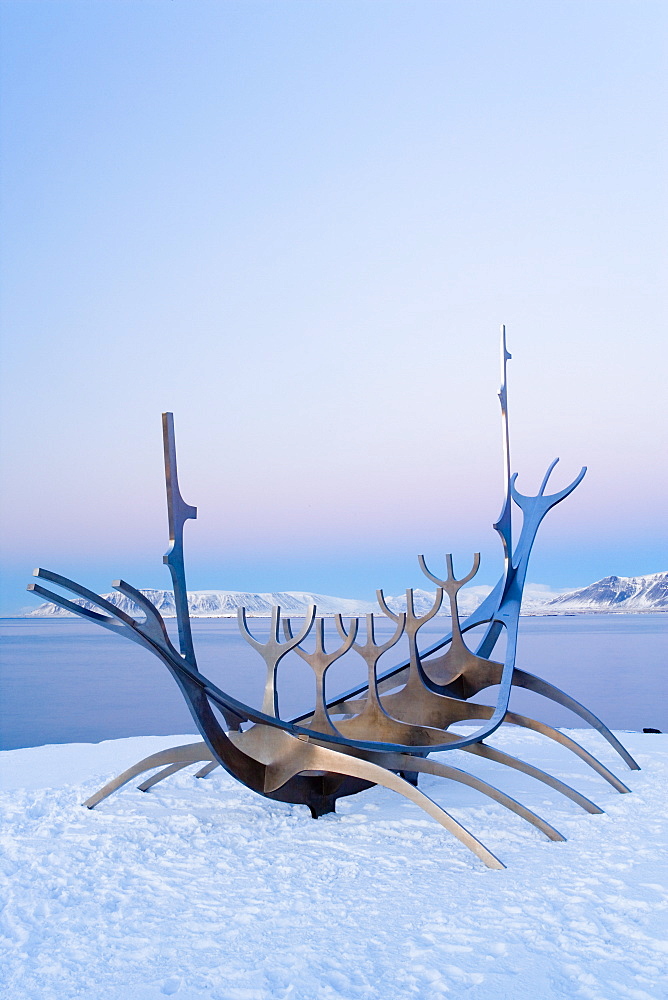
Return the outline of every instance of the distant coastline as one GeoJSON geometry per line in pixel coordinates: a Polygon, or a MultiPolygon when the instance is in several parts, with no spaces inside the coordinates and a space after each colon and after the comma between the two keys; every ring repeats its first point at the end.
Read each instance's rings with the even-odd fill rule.
{"type": "MultiPolygon", "coordinates": [[[[624,616],[632,615],[637,616],[663,614],[668,614],[668,609],[621,610],[601,609],[592,609],[576,611],[524,611],[520,612],[520,618],[553,618],[576,617],[592,617],[609,615],[624,616]]],[[[36,615],[31,612],[0,615],[0,621],[53,621],[57,622],[70,621],[74,623],[80,623],[81,619],[71,613],[65,613],[61,615],[50,614],[36,615]]],[[[203,615],[191,614],[191,621],[208,621],[236,620],[237,615],[229,613],[203,615]]],[[[262,619],[267,619],[271,617],[270,613],[247,613],[247,618],[262,619]]],[[[336,617],[337,612],[325,612],[321,614],[318,610],[318,617],[331,618],[336,617]]],[[[433,618],[450,620],[450,614],[440,613],[433,618]]],[[[167,621],[176,620],[176,615],[164,614],[163,618],[167,621]]],[[[379,617],[383,616],[379,608],[372,612],[379,617]]],[[[343,617],[350,617],[350,613],[342,612],[343,617]]],[[[299,614],[294,612],[292,616],[298,618],[299,614]]]]}
{"type": "MultiPolygon", "coordinates": [[[[522,617],[554,617],[599,614],[648,614],[668,612],[668,571],[639,577],[607,577],[579,590],[556,593],[543,585],[527,584],[521,612],[522,617]]],[[[382,614],[375,602],[304,592],[258,593],[210,590],[188,592],[190,614],[193,619],[223,619],[236,617],[239,608],[244,607],[249,617],[264,618],[271,616],[273,608],[280,606],[284,614],[296,617],[303,615],[311,604],[315,604],[319,615],[330,618],[338,614],[357,617],[371,613],[382,614]]],[[[492,588],[486,585],[462,589],[459,596],[459,617],[466,617],[476,609],[492,588]]],[[[31,611],[26,610],[6,618],[55,618],[60,620],[77,617],[54,604],[46,602],[31,611]]],[[[168,590],[143,590],[144,594],[151,600],[163,617],[168,619],[176,617],[173,593],[168,590]]],[[[435,593],[415,588],[412,595],[417,615],[423,615],[432,609],[435,593]]],[[[136,615],[139,608],[118,592],[102,595],[117,607],[129,614],[136,615]]],[[[406,596],[387,597],[388,606],[396,613],[406,610],[406,596]]],[[[448,604],[438,617],[450,617],[448,604]]],[[[91,607],[84,600],[78,599],[75,603],[91,607]]]]}

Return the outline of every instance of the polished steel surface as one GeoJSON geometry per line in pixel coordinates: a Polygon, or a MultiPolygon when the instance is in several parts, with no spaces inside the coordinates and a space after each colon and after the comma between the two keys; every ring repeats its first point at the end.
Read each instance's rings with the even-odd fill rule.
{"type": "Polygon", "coordinates": [[[560,792],[589,813],[601,812],[599,807],[559,779],[484,742],[504,723],[531,729],[567,747],[621,792],[629,791],[609,769],[569,737],[543,723],[508,711],[512,684],[530,689],[571,709],[603,735],[632,768],[638,765],[597,717],[556,687],[515,667],[519,613],[530,553],[545,514],[574,490],[585,475],[584,467],[570,485],[551,495],[544,494],[556,461],[550,466],[535,497],[521,494],[511,473],[507,389],[508,351],[503,327],[501,405],[506,496],[495,527],[504,548],[504,573],[496,586],[473,614],[460,623],[457,594],[478,572],[479,554],[465,577],[456,579],[451,555],[447,553],[445,580],[433,573],[420,555],[421,570],[437,587],[433,605],[425,615],[416,615],[412,589],[406,592],[407,612],[398,614],[388,607],[382,589],[377,592],[381,612],[395,623],[395,633],[384,643],[376,643],[373,614],[366,617],[366,639],[358,642],[358,619],[335,618],[341,644],[327,652],[324,621],[311,606],[297,635],[288,618],[281,623],[281,608],[273,609],[268,641],[261,642],[250,632],[244,608],[238,613],[240,633],[265,661],[266,683],[260,711],[233,698],[202,675],[197,666],[187,599],[183,538],[184,521],[196,517],[197,509],[183,502],[178,484],[173,416],[162,414],[170,545],[164,559],[172,575],[180,649],[171,643],[162,616],[146,596],[122,580],[113,584],[141,613],[136,619],[83,586],[43,568],[34,575],[90,603],[89,608],[35,583],[28,590],[140,645],[159,659],[174,677],[204,740],[152,754],[111,781],[83,804],[91,808],[138,775],[153,771],[138,787],[143,792],[191,764],[201,764],[195,776],[203,777],[219,766],[256,793],[276,800],[306,805],[314,818],[334,810],[337,799],[379,784],[401,794],[436,820],[490,868],[504,866],[479,840],[417,787],[418,775],[425,773],[465,784],[504,806],[554,840],[565,839],[549,823],[499,789],[465,771],[427,757],[432,752],[460,749],[522,772],[560,792]],[[313,709],[295,720],[281,719],[277,683],[278,665],[292,651],[310,665],[316,679],[313,709]],[[330,665],[350,651],[365,661],[367,682],[329,702],[326,695],[326,675],[330,665]],[[438,613],[445,594],[448,598],[453,629],[422,652],[417,641],[420,628],[438,613]],[[409,659],[378,675],[378,662],[406,634],[409,659]],[[466,646],[465,632],[482,623],[488,627],[475,652],[466,646]],[[495,705],[481,705],[468,701],[474,694],[498,685],[495,705]],[[452,724],[476,719],[484,724],[467,736],[447,731],[452,724]],[[492,660],[492,653],[503,630],[507,635],[503,662],[492,660]],[[518,543],[513,545],[513,504],[522,514],[518,543]]]}
{"type": "MultiPolygon", "coordinates": [[[[484,743],[478,743],[463,748],[465,752],[473,754],[520,771],[546,784],[567,797],[587,811],[594,814],[603,812],[597,805],[567,784],[535,766],[484,743]]],[[[196,778],[205,777],[220,765],[204,742],[192,744],[193,752],[184,756],[180,755],[183,748],[179,747],[161,753],[159,764],[169,764],[153,775],[150,781],[139,786],[142,790],[146,790],[181,769],[189,766],[195,761],[208,760],[207,764],[195,773],[196,778]]],[[[153,770],[156,766],[153,755],[130,769],[128,780],[146,770],[153,770]]],[[[115,779],[103,788],[95,799],[95,804],[119,787],[115,779]]],[[[415,758],[411,757],[410,770],[419,770],[415,765],[415,758]]],[[[454,742],[455,736],[447,733],[443,734],[454,742]]],[[[346,750],[360,755],[366,752],[346,750]]]]}
{"type": "MultiPolygon", "coordinates": [[[[413,589],[406,589],[407,612],[403,614],[404,630],[408,639],[409,651],[408,684],[422,680],[421,661],[417,643],[417,634],[420,628],[434,617],[441,608],[443,597],[442,587],[438,589],[431,609],[422,616],[415,615],[413,589]]],[[[385,600],[383,590],[377,590],[377,598],[380,608],[386,616],[397,623],[402,619],[402,615],[392,612],[385,600]]]]}
{"type": "MultiPolygon", "coordinates": [[[[308,734],[292,735],[279,720],[250,710],[250,716],[257,724],[244,733],[224,732],[216,718],[212,707],[237,709],[241,707],[189,666],[171,645],[159,613],[146,598],[128,584],[119,583],[117,588],[142,607],[146,614],[145,622],[138,622],[99,596],[62,577],[44,570],[36,573],[82,596],[109,613],[106,617],[35,585],[36,591],[64,607],[138,642],[160,657],[174,675],[210,750],[227,771],[255,791],[279,800],[306,804],[314,817],[332,811],[337,797],[355,793],[375,783],[393,789],[417,804],[446,828],[490,867],[502,867],[501,862],[470,833],[410,783],[378,764],[310,741],[308,734]]],[[[90,808],[111,792],[148,767],[203,760],[201,746],[183,747],[175,762],[172,751],[161,753],[125,772],[84,803],[90,808]]],[[[333,653],[327,654],[321,641],[316,646],[316,665],[324,675],[328,659],[339,656],[355,639],[355,629],[351,628],[349,639],[333,653]]],[[[372,746],[382,752],[384,743],[372,746]]]]}
{"type": "MultiPolygon", "coordinates": [[[[367,638],[365,644],[354,643],[352,648],[362,656],[368,667],[368,684],[366,701],[346,704],[355,713],[351,718],[338,721],[335,728],[344,735],[378,739],[387,742],[425,744],[431,740],[436,744],[449,738],[454,743],[456,736],[442,732],[448,725],[474,718],[489,718],[492,712],[489,706],[469,706],[453,699],[440,696],[434,699],[427,695],[426,716],[424,703],[418,697],[414,712],[409,704],[409,716],[403,721],[390,715],[388,710],[393,706],[392,696],[381,699],[377,691],[376,668],[381,655],[399,641],[405,616],[400,616],[394,635],[383,645],[375,645],[374,615],[367,615],[367,638]]],[[[521,770],[555,787],[589,811],[600,812],[598,808],[573,789],[541,771],[496,750],[481,742],[462,748],[521,770]]],[[[506,713],[506,722],[536,730],[568,747],[607,779],[620,791],[629,791],[616,777],[589,753],[572,740],[552,728],[513,713],[506,713]]],[[[455,593],[478,572],[479,557],[476,553],[472,571],[461,581],[454,581],[450,554],[446,558],[450,578],[444,588],[449,593],[454,622],[458,624],[455,593]]],[[[336,616],[337,627],[341,635],[347,635],[341,616],[336,616]]],[[[465,647],[462,640],[461,651],[476,659],[465,647]]]]}
{"type": "Polygon", "coordinates": [[[270,633],[267,642],[263,643],[256,639],[249,630],[246,617],[246,609],[242,607],[238,609],[238,622],[240,631],[243,637],[264,659],[267,670],[267,675],[262,706],[262,711],[268,715],[279,716],[278,696],[276,682],[277,669],[280,661],[306,637],[311,629],[315,618],[316,610],[315,606],[311,605],[308,610],[303,627],[295,638],[290,632],[286,642],[280,642],[279,635],[281,608],[276,606],[272,610],[270,633]]]}
{"type": "Polygon", "coordinates": [[[168,412],[162,415],[163,427],[163,443],[167,497],[169,533],[170,545],[162,561],[168,566],[172,580],[177,618],[181,654],[192,667],[196,670],[196,662],[188,606],[184,559],[183,538],[183,529],[186,519],[197,519],[197,508],[185,503],[180,493],[178,482],[173,414],[168,412]]]}
{"type": "Polygon", "coordinates": [[[511,467],[507,380],[507,363],[512,357],[507,349],[505,324],[501,326],[501,376],[502,382],[499,394],[499,399],[501,408],[504,469],[504,499],[501,514],[493,526],[501,538],[504,550],[504,559],[507,564],[511,557],[512,549],[512,509],[510,493],[511,467]]]}
{"type": "Polygon", "coordinates": [[[442,656],[428,661],[422,667],[420,675],[423,681],[444,689],[458,680],[456,695],[466,699],[492,683],[499,683],[503,665],[475,655],[469,650],[464,641],[459,619],[457,595],[460,589],[476,575],[480,564],[480,556],[477,552],[474,557],[473,567],[467,575],[459,580],[454,577],[452,554],[446,554],[447,579],[442,580],[434,575],[427,566],[423,555],[418,556],[420,566],[425,575],[448,595],[452,625],[451,641],[448,649],[442,656]]]}
{"type": "Polygon", "coordinates": [[[195,778],[203,778],[208,776],[212,771],[220,766],[219,762],[215,758],[209,763],[207,764],[195,773],[195,778]]]}
{"type": "MultiPolygon", "coordinates": [[[[144,791],[181,769],[191,766],[193,762],[200,762],[205,759],[208,763],[194,774],[196,778],[205,777],[221,765],[203,741],[183,747],[178,747],[154,754],[144,759],[117,778],[112,780],[83,804],[91,808],[127,782],[147,770],[154,770],[158,765],[161,769],[148,780],[137,787],[144,791]]],[[[486,744],[480,743],[464,748],[465,752],[471,753],[518,770],[543,782],[566,796],[591,814],[601,814],[603,810],[577,791],[558,779],[534,766],[486,744]]],[[[416,770],[425,770],[416,763],[417,758],[411,757],[410,768],[416,770]]],[[[360,754],[365,752],[355,750],[354,754],[360,754]]]]}
{"type": "MultiPolygon", "coordinates": [[[[500,537],[504,548],[504,574],[488,597],[472,615],[460,626],[457,619],[457,627],[461,633],[486,622],[491,623],[477,651],[483,659],[489,658],[501,632],[502,624],[491,619],[500,604],[511,574],[511,560],[524,560],[522,587],[532,543],[539,525],[547,510],[532,524],[528,526],[526,515],[514,486],[515,477],[511,476],[507,378],[507,362],[512,358],[507,349],[505,326],[501,326],[501,371],[502,381],[499,397],[501,405],[505,487],[502,511],[494,526],[500,537]],[[522,509],[524,518],[522,546],[518,546],[513,558],[511,500],[522,509]]],[[[563,705],[586,721],[602,735],[632,769],[638,769],[637,763],[600,719],[574,699],[542,679],[515,669],[511,683],[528,688],[563,705]]],[[[498,683],[498,668],[491,671],[495,679],[485,680],[485,667],[478,663],[478,676],[474,678],[472,669],[463,671],[458,684],[459,690],[440,691],[467,698],[488,686],[498,683]],[[472,693],[463,694],[466,689],[472,693]]],[[[393,689],[401,683],[405,683],[414,659],[413,655],[412,660],[399,664],[380,676],[377,686],[380,694],[393,689]]],[[[347,703],[365,691],[363,686],[349,690],[328,705],[330,712],[347,711],[347,703]]],[[[422,660],[432,664],[427,658],[450,644],[453,638],[452,631],[422,652],[422,660]]],[[[574,482],[562,492],[552,498],[552,507],[575,489],[585,473],[584,467],[574,482]]],[[[548,470],[538,495],[543,493],[550,474],[556,463],[556,459],[548,470]]],[[[428,686],[438,686],[426,673],[423,677],[428,686]]],[[[443,670],[452,665],[445,663],[443,670]]]]}
{"type": "MultiPolygon", "coordinates": [[[[315,648],[313,652],[308,652],[301,648],[299,644],[300,638],[294,639],[292,632],[290,619],[286,619],[283,624],[286,637],[293,645],[294,650],[304,661],[308,663],[314,673],[316,685],[315,692],[315,709],[311,719],[310,728],[319,733],[337,735],[337,730],[332,724],[326,707],[325,690],[325,680],[326,672],[333,663],[344,655],[352,646],[356,637],[358,624],[356,618],[351,624],[350,633],[346,635],[342,644],[335,650],[327,653],[325,649],[324,626],[324,619],[315,619],[315,648]]],[[[299,636],[304,635],[303,628],[299,636]]]]}
{"type": "Polygon", "coordinates": [[[210,758],[210,752],[206,744],[199,741],[195,743],[172,748],[152,754],[126,770],[105,785],[82,804],[91,809],[113,792],[145,771],[158,767],[163,768],[177,762],[182,762],[186,765],[210,758]]]}
{"type": "Polygon", "coordinates": [[[621,743],[597,716],[570,696],[552,684],[539,677],[516,668],[513,677],[513,685],[533,691],[565,707],[584,720],[604,737],[632,770],[640,770],[639,765],[621,743]]]}
{"type": "Polygon", "coordinates": [[[178,762],[167,766],[141,783],[137,787],[139,791],[146,792],[156,784],[165,779],[189,766],[190,762],[178,762]]]}
{"type": "Polygon", "coordinates": [[[296,738],[285,732],[272,727],[256,726],[246,732],[231,734],[231,738],[247,752],[252,751],[253,755],[266,766],[265,792],[269,793],[280,788],[296,774],[311,771],[348,775],[389,788],[401,794],[418,805],[465,845],[489,867],[498,869],[506,867],[484,845],[450,815],[427,796],[398,775],[378,764],[342,753],[304,739],[296,738]]]}

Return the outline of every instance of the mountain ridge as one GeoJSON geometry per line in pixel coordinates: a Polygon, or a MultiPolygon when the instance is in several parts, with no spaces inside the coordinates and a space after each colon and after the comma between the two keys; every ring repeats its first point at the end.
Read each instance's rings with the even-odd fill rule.
{"type": "MultiPolygon", "coordinates": [[[[632,613],[668,611],[668,571],[643,576],[629,577],[608,576],[585,587],[555,595],[545,585],[528,584],[521,610],[524,615],[588,613],[632,613]]],[[[188,597],[191,618],[235,617],[239,607],[245,607],[249,617],[270,617],[273,607],[279,605],[285,614],[303,615],[310,604],[315,604],[320,615],[331,616],[340,613],[349,617],[381,612],[376,602],[304,592],[277,592],[255,593],[236,591],[207,590],[189,592],[188,597]]],[[[476,608],[492,588],[482,585],[463,589],[459,595],[460,615],[466,616],[476,608]]],[[[166,619],[176,616],[172,591],[147,589],[142,591],[166,619]]],[[[45,602],[23,617],[72,617],[71,613],[50,602],[45,602]]],[[[435,593],[416,588],[413,592],[415,611],[421,616],[432,608],[435,593]]],[[[137,608],[129,599],[115,591],[101,596],[125,612],[136,616],[137,608]]],[[[406,596],[386,597],[389,608],[396,613],[406,610],[406,596]]],[[[450,614],[447,598],[438,614],[450,614]]],[[[81,599],[74,602],[90,609],[94,606],[81,599]]]]}
{"type": "Polygon", "coordinates": [[[546,609],[560,609],[564,612],[596,612],[604,611],[622,613],[668,610],[668,571],[644,576],[626,577],[608,576],[586,587],[562,594],[548,602],[546,609]]]}

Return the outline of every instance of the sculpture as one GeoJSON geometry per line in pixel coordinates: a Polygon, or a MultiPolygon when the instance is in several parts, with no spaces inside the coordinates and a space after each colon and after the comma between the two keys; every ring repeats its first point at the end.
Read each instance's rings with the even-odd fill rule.
{"type": "Polygon", "coordinates": [[[382,591],[377,591],[381,612],[396,624],[392,638],[376,644],[373,614],[366,617],[366,641],[358,641],[359,620],[335,618],[341,645],[327,652],[323,620],[312,606],[298,634],[275,607],[268,640],[262,644],[250,633],[244,609],[239,610],[240,632],[264,659],[267,672],[264,697],[260,711],[238,701],[213,684],[198,670],[187,601],[183,540],[184,521],[196,517],[196,509],[184,502],[179,489],[172,413],[162,414],[170,541],[164,560],[172,577],[178,626],[179,650],[173,646],[160,613],[142,593],[121,579],[112,586],[134,603],[145,618],[132,617],[102,597],[51,571],[39,568],[34,574],[90,604],[86,607],[34,583],[28,587],[33,593],[135,642],[161,659],[178,684],[204,741],[150,755],[114,779],[84,803],[89,809],[138,774],[161,768],[138,787],[144,791],[185,766],[205,762],[196,775],[201,778],[219,765],[248,787],[269,799],[308,805],[313,818],[334,810],[337,799],[380,784],[406,796],[444,826],[490,868],[504,868],[503,863],[466,829],[418,788],[418,774],[428,773],[464,783],[507,807],[554,840],[565,839],[549,823],[498,789],[460,769],[429,759],[430,752],[461,749],[519,770],[561,792],[590,813],[601,812],[599,807],[557,778],[484,742],[505,722],[535,730],[569,748],[621,792],[629,789],[606,767],[572,739],[534,719],[508,712],[511,685],[526,687],[569,708],[597,729],[633,769],[639,766],[598,718],[556,687],[515,667],[519,612],[530,553],[539,525],[549,510],[572,493],[587,472],[584,467],[570,485],[551,495],[544,494],[556,461],[549,467],[536,497],[517,492],[515,475],[511,477],[507,403],[507,362],[510,358],[502,327],[502,386],[500,394],[505,460],[505,496],[501,514],[494,526],[504,547],[504,573],[496,586],[473,614],[460,623],[456,594],[479,570],[479,554],[467,576],[456,580],[451,555],[446,556],[446,578],[435,575],[420,555],[421,570],[437,587],[434,603],[427,615],[416,616],[412,590],[407,591],[407,612],[399,614],[389,609],[382,591]],[[312,712],[288,721],[279,716],[276,679],[279,662],[292,650],[314,671],[316,696],[312,712]],[[363,658],[367,668],[367,683],[328,702],[325,675],[333,662],[351,650],[363,658]],[[446,594],[451,607],[452,631],[421,652],[417,632],[437,613],[446,594]],[[378,676],[378,658],[397,643],[403,633],[408,637],[409,659],[378,676]],[[496,705],[471,704],[467,699],[492,685],[499,685],[496,705]],[[465,644],[464,633],[483,623],[488,627],[475,653],[465,644]],[[483,725],[465,737],[448,731],[451,724],[478,718],[483,725]],[[513,548],[511,502],[522,510],[523,522],[517,545],[513,548]],[[502,631],[507,632],[504,663],[490,659],[502,631]],[[315,633],[315,649],[309,653],[302,644],[311,631],[315,633]]]}

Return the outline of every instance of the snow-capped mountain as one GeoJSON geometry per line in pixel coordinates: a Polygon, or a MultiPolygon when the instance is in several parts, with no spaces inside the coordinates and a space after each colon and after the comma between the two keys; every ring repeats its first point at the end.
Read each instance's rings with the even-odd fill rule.
{"type": "Polygon", "coordinates": [[[563,594],[547,602],[543,608],[557,612],[574,612],[601,611],[612,612],[668,611],[668,571],[649,575],[625,578],[616,576],[609,576],[582,589],[563,594]]]}
{"type": "MultiPolygon", "coordinates": [[[[191,617],[203,618],[210,617],[235,617],[239,607],[245,607],[248,615],[258,617],[270,617],[273,607],[280,606],[284,614],[303,615],[311,604],[315,604],[319,615],[333,615],[338,613],[357,616],[379,611],[378,606],[373,602],[302,592],[251,593],[228,591],[195,591],[188,594],[188,601],[191,617]]],[[[165,590],[141,590],[143,594],[150,600],[165,618],[176,617],[173,592],[165,590]]],[[[116,591],[102,596],[116,607],[133,616],[138,614],[138,607],[131,601],[116,591]]],[[[29,616],[55,616],[68,617],[72,614],[49,601],[37,607],[29,616]]],[[[82,599],[75,599],[74,603],[93,610],[93,605],[82,599]]]]}
{"type": "MultiPolygon", "coordinates": [[[[476,609],[492,588],[484,585],[476,587],[463,588],[458,595],[458,608],[461,615],[466,616],[476,609]]],[[[413,588],[413,603],[415,613],[421,617],[431,611],[434,603],[436,592],[413,588]]],[[[405,612],[407,608],[407,598],[405,594],[400,596],[386,597],[386,603],[393,612],[405,612]]],[[[447,596],[445,594],[438,615],[450,615],[450,606],[447,596]]]]}
{"type": "MultiPolygon", "coordinates": [[[[235,617],[239,607],[245,607],[248,615],[255,617],[269,617],[274,606],[280,606],[284,614],[300,615],[305,613],[310,604],[315,604],[319,615],[329,616],[339,613],[345,616],[359,616],[371,613],[381,614],[379,605],[375,602],[303,592],[254,593],[227,591],[194,591],[187,594],[191,617],[235,617]]],[[[491,589],[487,586],[464,588],[460,593],[458,603],[460,614],[467,616],[478,606],[491,589]]],[[[147,590],[142,591],[166,619],[176,616],[173,592],[165,590],[147,590]]],[[[413,592],[414,610],[420,617],[431,611],[436,591],[427,591],[415,588],[413,592]]],[[[138,612],[136,605],[117,591],[102,596],[116,607],[135,617],[138,612]]],[[[70,617],[71,613],[50,602],[42,604],[28,614],[31,616],[49,616],[70,617]]],[[[407,601],[405,594],[400,596],[385,596],[390,609],[396,613],[406,611],[407,601]]],[[[450,615],[449,601],[445,598],[439,610],[439,615],[450,615]]],[[[82,599],[72,602],[93,610],[93,605],[82,599]]]]}
{"type": "MultiPolygon", "coordinates": [[[[557,595],[545,585],[531,584],[526,585],[522,609],[524,614],[554,614],[578,612],[612,612],[668,611],[668,572],[628,578],[610,576],[582,589],[557,595]]],[[[310,604],[315,604],[319,615],[329,616],[340,613],[349,617],[381,612],[376,602],[303,592],[254,593],[230,591],[195,591],[188,594],[190,614],[193,618],[234,617],[239,607],[245,607],[248,615],[258,617],[269,617],[273,607],[279,605],[286,615],[302,616],[310,604]]],[[[482,585],[463,588],[457,597],[460,616],[465,617],[475,610],[490,591],[492,587],[482,585]]],[[[165,618],[176,617],[173,593],[167,590],[142,590],[165,618]]],[[[413,590],[414,610],[420,616],[428,613],[433,605],[435,591],[413,590]]],[[[128,599],[115,591],[101,596],[128,614],[137,615],[139,609],[128,599]]],[[[69,617],[70,613],[51,603],[44,603],[28,614],[36,617],[54,616],[69,617]]],[[[406,594],[385,597],[389,607],[394,613],[406,610],[406,594]]],[[[439,611],[440,615],[449,615],[449,603],[446,597],[439,611]]],[[[94,607],[81,598],[74,602],[88,608],[94,607]]]]}

